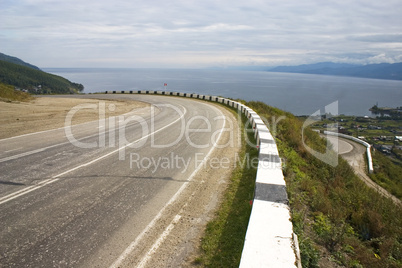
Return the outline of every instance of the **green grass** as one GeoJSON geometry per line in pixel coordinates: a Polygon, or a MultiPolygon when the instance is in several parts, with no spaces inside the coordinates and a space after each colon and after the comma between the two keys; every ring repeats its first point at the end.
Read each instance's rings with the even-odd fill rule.
{"type": "Polygon", "coordinates": [[[32,96],[30,94],[23,92],[14,90],[14,87],[12,86],[1,83],[0,84],[0,100],[7,101],[28,101],[32,100],[32,96]]]}
{"type": "Polygon", "coordinates": [[[370,174],[370,178],[382,187],[395,196],[400,199],[402,198],[402,167],[399,160],[393,160],[379,152],[375,150],[372,154],[373,159],[374,173],[370,174]]]}
{"type": "MultiPolygon", "coordinates": [[[[205,267],[238,267],[240,262],[245,237],[252,206],[250,202],[253,200],[256,174],[256,169],[251,167],[249,168],[245,165],[237,165],[232,175],[230,184],[226,190],[222,204],[214,219],[208,223],[204,237],[202,240],[202,254],[196,259],[195,264],[205,267]]],[[[248,152],[250,159],[258,156],[257,148],[253,148],[243,143],[239,156],[240,160],[244,158],[248,152]]],[[[253,135],[249,133],[249,139],[254,140],[253,135]]],[[[247,120],[243,117],[243,124],[247,120]]]]}

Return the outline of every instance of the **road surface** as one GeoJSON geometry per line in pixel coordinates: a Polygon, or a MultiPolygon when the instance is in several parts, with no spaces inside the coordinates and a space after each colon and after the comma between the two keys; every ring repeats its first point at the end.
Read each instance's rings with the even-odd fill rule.
{"type": "MultiPolygon", "coordinates": [[[[228,113],[215,105],[190,99],[144,95],[89,95],[88,98],[130,98],[151,103],[151,108],[143,108],[121,118],[107,119],[64,128],[0,140],[0,254],[0,267],[86,267],[153,266],[160,261],[166,261],[166,257],[156,257],[155,253],[178,224],[194,211],[199,210],[200,215],[192,215],[187,219],[192,227],[207,220],[206,212],[210,211],[217,202],[215,194],[221,190],[221,174],[211,183],[210,196],[198,205],[192,198],[210,186],[205,186],[204,180],[196,180],[197,175],[203,172],[203,161],[218,151],[222,154],[224,149],[216,149],[216,141],[228,141],[227,120],[228,113]]],[[[179,263],[185,254],[186,249],[168,258],[174,264],[179,263]]],[[[102,100],[98,106],[81,106],[76,109],[113,109],[113,107],[102,107],[102,100]]],[[[182,235],[196,236],[190,232],[183,230],[182,235]]],[[[213,177],[214,171],[204,176],[213,177]]],[[[177,243],[186,243],[182,240],[177,243]]]]}

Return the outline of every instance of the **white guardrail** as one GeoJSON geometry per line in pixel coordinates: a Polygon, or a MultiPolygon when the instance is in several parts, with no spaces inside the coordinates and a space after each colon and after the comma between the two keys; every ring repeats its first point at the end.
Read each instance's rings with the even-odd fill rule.
{"type": "Polygon", "coordinates": [[[248,107],[242,104],[232,100],[220,97],[185,93],[162,91],[105,91],[106,94],[116,93],[135,94],[152,94],[176,96],[201,99],[225,104],[231,107],[236,108],[245,114],[253,128],[259,151],[259,160],[256,178],[256,183],[253,204],[248,226],[241,258],[240,267],[244,268],[281,267],[301,267],[300,254],[297,240],[297,236],[293,232],[293,227],[290,218],[290,211],[281,161],[275,141],[270,132],[258,114],[248,107]]]}
{"type": "Polygon", "coordinates": [[[363,145],[364,146],[366,147],[367,160],[368,164],[368,171],[369,173],[373,173],[374,172],[372,160],[371,151],[371,145],[368,143],[360,139],[356,138],[355,137],[339,133],[336,132],[324,131],[324,134],[329,135],[336,136],[351,140],[363,145]]]}

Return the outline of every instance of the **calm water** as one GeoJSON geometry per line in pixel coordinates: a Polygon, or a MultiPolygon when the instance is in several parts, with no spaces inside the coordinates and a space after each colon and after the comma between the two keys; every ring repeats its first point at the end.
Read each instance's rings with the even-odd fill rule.
{"type": "Polygon", "coordinates": [[[48,68],[44,71],[62,76],[70,80],[84,85],[86,94],[108,90],[165,90],[164,83],[167,83],[166,90],[173,91],[223,96],[233,98],[262,101],[268,104],[291,112],[297,115],[309,115],[335,101],[339,102],[339,114],[352,115],[370,115],[368,109],[378,102],[379,106],[397,107],[402,106],[402,81],[382,80],[332,76],[244,71],[173,69],[80,69],[48,68]]]}

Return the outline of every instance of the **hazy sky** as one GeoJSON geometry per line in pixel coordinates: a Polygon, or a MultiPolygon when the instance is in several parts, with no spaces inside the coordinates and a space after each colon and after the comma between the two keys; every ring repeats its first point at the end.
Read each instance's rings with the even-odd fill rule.
{"type": "Polygon", "coordinates": [[[402,0],[241,0],[201,0],[197,1],[157,0],[63,0],[0,0],[0,52],[17,57],[40,67],[159,67],[167,68],[254,65],[293,65],[326,61],[358,63],[402,62],[402,0]]]}

